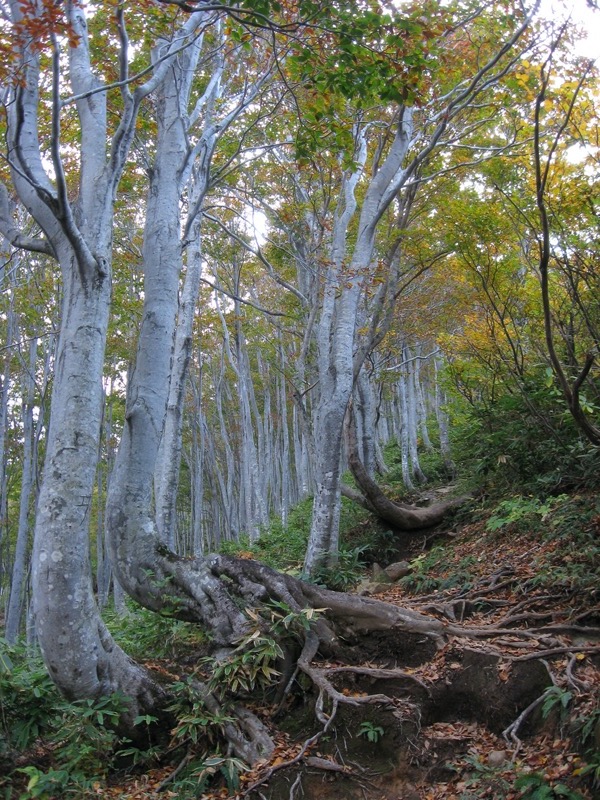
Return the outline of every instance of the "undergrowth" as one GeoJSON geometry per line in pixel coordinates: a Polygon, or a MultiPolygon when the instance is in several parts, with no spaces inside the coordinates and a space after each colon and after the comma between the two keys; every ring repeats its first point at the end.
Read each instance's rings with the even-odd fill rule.
{"type": "MultiPolygon", "coordinates": [[[[528,586],[588,593],[591,599],[600,596],[600,498],[591,492],[572,496],[562,495],[544,500],[535,497],[518,495],[505,499],[487,510],[479,527],[482,542],[493,543],[499,554],[517,537],[526,536],[539,540],[542,546],[539,554],[531,556],[535,575],[528,582],[528,586]]],[[[469,588],[474,578],[473,568],[477,563],[474,556],[464,556],[457,560],[453,558],[453,546],[438,544],[411,561],[411,573],[401,580],[400,584],[411,593],[420,594],[458,587],[469,588]]]]}
{"type": "MultiPolygon", "coordinates": [[[[252,557],[278,570],[301,576],[311,524],[312,506],[312,498],[307,498],[290,510],[286,526],[279,518],[273,518],[268,526],[262,531],[258,540],[251,544],[247,537],[241,537],[238,542],[228,542],[223,544],[221,550],[228,555],[252,557]]],[[[342,590],[346,589],[358,581],[366,563],[363,555],[370,545],[362,540],[360,544],[352,544],[357,528],[364,535],[371,519],[369,513],[346,498],[342,498],[340,520],[340,539],[342,543],[337,566],[321,570],[313,576],[312,580],[329,588],[342,590]]]]}
{"type": "MultiPolygon", "coordinates": [[[[0,796],[25,800],[29,798],[80,797],[92,791],[95,783],[106,778],[122,755],[121,751],[128,746],[128,740],[120,738],[115,731],[115,723],[127,705],[127,699],[119,693],[93,700],[68,701],[61,696],[51,681],[41,659],[21,645],[10,646],[2,639],[0,645],[0,715],[2,735],[0,786],[0,796]]],[[[140,719],[137,724],[148,725],[148,720],[140,719]]]]}
{"type": "Polygon", "coordinates": [[[126,613],[118,613],[112,608],[105,609],[103,613],[104,620],[115,639],[124,650],[137,660],[147,659],[149,654],[157,658],[172,658],[179,657],[187,651],[195,651],[209,640],[198,624],[178,620],[158,614],[140,606],[132,600],[126,599],[126,613]]]}
{"type": "MultiPolygon", "coordinates": [[[[26,800],[30,798],[93,797],[96,782],[105,782],[116,773],[149,769],[165,758],[183,764],[167,788],[182,800],[200,796],[215,779],[232,794],[238,789],[245,765],[222,748],[222,728],[230,719],[227,703],[217,715],[206,708],[193,673],[174,681],[171,710],[177,719],[168,747],[140,749],[117,735],[113,724],[127,702],[121,695],[72,703],[59,696],[39,658],[23,647],[10,647],[0,639],[0,798],[26,800]]],[[[472,431],[471,450],[465,450],[467,464],[479,463],[479,474],[493,489],[468,521],[480,539],[501,555],[517,538],[526,537],[543,545],[531,553],[532,576],[521,589],[548,589],[583,594],[592,606],[600,596],[600,498],[588,489],[594,480],[585,470],[599,459],[586,448],[572,477],[568,477],[569,464],[558,463],[553,443],[540,473],[526,483],[518,484],[538,453],[537,444],[531,453],[512,452],[513,408],[504,409],[491,429],[485,419],[472,431]],[[567,495],[561,487],[577,483],[578,493],[567,495]],[[510,423],[502,434],[498,427],[508,419],[510,423]]],[[[241,696],[269,703],[279,676],[284,647],[313,623],[313,611],[296,614],[278,604],[265,608],[236,649],[221,661],[194,659],[195,670],[215,692],[226,686],[241,696]]],[[[151,658],[181,663],[187,655],[207,652],[210,644],[197,625],[162,617],[128,601],[126,615],[105,610],[104,617],[117,642],[134,658],[143,661],[151,658]]],[[[362,509],[343,498],[341,520],[341,550],[337,565],[312,577],[318,583],[340,590],[352,588],[370,562],[390,563],[397,549],[397,533],[383,527],[362,509]]],[[[300,575],[310,528],[312,501],[309,497],[291,510],[286,525],[275,519],[252,545],[246,540],[224,546],[226,552],[253,557],[278,569],[300,575]]],[[[471,587],[482,573],[477,555],[448,543],[435,545],[410,562],[411,572],[399,582],[409,593],[422,594],[471,587]]],[[[580,774],[600,786],[600,708],[570,720],[586,760],[580,774]]],[[[532,800],[576,796],[563,793],[561,783],[549,783],[535,772],[524,777],[518,788],[522,797],[532,800]]],[[[401,499],[412,499],[401,484],[397,447],[390,447],[387,454],[392,468],[385,478],[389,495],[401,499]]],[[[504,792],[501,775],[474,764],[473,788],[466,791],[463,798],[475,798],[484,784],[504,792]]],[[[445,482],[449,476],[438,454],[423,454],[422,469],[434,482],[445,482]]],[[[382,728],[364,722],[357,735],[375,743],[382,734],[382,728]]],[[[571,443],[570,458],[580,458],[580,445],[571,443]]],[[[570,713],[569,697],[556,695],[570,713]]],[[[138,724],[143,728],[154,720],[140,717],[138,724]]]]}

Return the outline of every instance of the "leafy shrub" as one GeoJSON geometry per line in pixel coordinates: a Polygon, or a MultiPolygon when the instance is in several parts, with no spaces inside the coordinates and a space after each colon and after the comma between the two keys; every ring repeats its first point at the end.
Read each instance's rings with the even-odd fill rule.
{"type": "Polygon", "coordinates": [[[364,545],[348,550],[340,546],[337,561],[333,567],[319,567],[310,579],[315,583],[337,591],[345,591],[359,580],[366,566],[364,555],[369,545],[364,545]]]}
{"type": "MultiPolygon", "coordinates": [[[[247,537],[242,537],[236,542],[223,543],[220,551],[232,555],[249,554],[258,560],[267,564],[275,569],[299,574],[302,569],[311,526],[313,499],[309,497],[301,501],[291,509],[285,527],[279,517],[273,517],[268,526],[262,531],[258,540],[251,545],[247,537]]],[[[341,502],[340,525],[340,537],[342,541],[355,530],[357,526],[369,518],[369,513],[343,496],[341,502]]],[[[347,548],[345,552],[350,553],[353,548],[347,548]]]]}
{"type": "Polygon", "coordinates": [[[555,543],[551,556],[543,554],[535,558],[536,576],[531,580],[532,585],[541,586],[561,587],[567,590],[586,592],[592,597],[599,595],[600,577],[600,543],[598,539],[598,531],[600,527],[600,499],[594,495],[581,494],[566,498],[558,498],[545,518],[541,536],[543,540],[550,541],[555,543]]]}
{"type": "Polygon", "coordinates": [[[104,610],[103,617],[109,629],[118,643],[135,659],[144,659],[151,653],[153,657],[171,657],[185,649],[197,648],[206,642],[206,635],[197,624],[174,619],[143,608],[132,601],[127,600],[128,613],[122,616],[111,609],[104,610]]]}
{"type": "Polygon", "coordinates": [[[600,750],[597,737],[600,730],[600,708],[597,707],[593,712],[577,719],[575,722],[575,728],[583,748],[584,755],[586,762],[583,766],[574,771],[574,775],[588,777],[591,781],[593,788],[597,790],[600,786],[600,750]]]}
{"type": "MultiPolygon", "coordinates": [[[[1,732],[8,747],[6,777],[4,782],[0,781],[0,787],[22,782],[24,776],[27,781],[19,800],[31,798],[50,798],[67,796],[82,797],[97,780],[106,776],[118,757],[125,752],[121,748],[127,741],[120,738],[115,729],[117,720],[127,708],[127,698],[119,693],[96,699],[86,699],[70,702],[61,696],[51,681],[39,656],[30,654],[23,646],[8,646],[4,640],[0,640],[0,718],[1,732]],[[22,757],[34,746],[49,763],[44,769],[41,763],[13,769],[17,752],[22,757]]],[[[151,724],[153,718],[141,718],[135,722],[140,725],[151,724]]],[[[138,758],[143,757],[136,751],[138,758]]]]}
{"type": "Polygon", "coordinates": [[[301,501],[290,510],[286,526],[279,516],[274,515],[267,526],[262,529],[260,536],[254,543],[250,543],[249,537],[244,534],[235,541],[221,543],[220,550],[223,554],[236,556],[249,553],[257,559],[276,569],[291,571],[300,571],[306,550],[309,535],[311,520],[313,499],[309,497],[301,501]]]}
{"type": "Polygon", "coordinates": [[[271,601],[259,610],[245,609],[253,628],[241,638],[232,652],[224,659],[207,658],[202,661],[209,666],[211,675],[208,686],[216,695],[222,695],[223,691],[250,694],[258,690],[267,691],[280,676],[278,666],[284,657],[284,648],[291,643],[300,641],[319,615],[320,609],[308,608],[295,612],[281,601],[271,601]]]}
{"type": "Polygon", "coordinates": [[[463,405],[455,417],[452,434],[456,456],[461,474],[471,474],[480,482],[484,478],[489,489],[501,493],[518,487],[519,491],[540,494],[554,493],[577,487],[589,487],[597,485],[600,473],[600,451],[581,439],[571,417],[555,389],[547,386],[546,375],[541,370],[522,386],[520,393],[505,393],[491,401],[474,405],[463,405]]]}
{"type": "Polygon", "coordinates": [[[429,574],[433,570],[438,569],[443,562],[444,554],[444,548],[438,545],[433,547],[429,552],[423,553],[415,558],[410,562],[411,572],[407,575],[399,580],[399,584],[407,590],[414,593],[428,593],[437,590],[440,584],[439,579],[429,574]]]}
{"type": "Polygon", "coordinates": [[[44,735],[52,728],[54,710],[61,702],[61,697],[49,677],[46,669],[40,657],[30,654],[23,645],[9,645],[4,639],[0,639],[0,704],[2,711],[0,722],[3,738],[9,747],[21,752],[31,746],[36,739],[44,735]]]}
{"type": "Polygon", "coordinates": [[[227,796],[233,796],[240,788],[240,775],[248,769],[247,765],[239,759],[231,756],[224,756],[218,753],[209,755],[205,753],[195,758],[191,759],[178,774],[174,781],[168,785],[170,795],[181,800],[195,800],[200,796],[204,797],[204,791],[213,786],[215,779],[220,778],[227,788],[227,796]]]}
{"type": "Polygon", "coordinates": [[[523,800],[556,800],[563,797],[567,800],[582,800],[582,795],[572,790],[566,785],[561,783],[551,784],[547,782],[543,774],[538,772],[534,772],[519,776],[515,782],[515,788],[521,790],[523,800]]]}
{"type": "Polygon", "coordinates": [[[170,689],[174,696],[173,700],[168,709],[177,717],[178,723],[172,732],[173,742],[197,744],[201,738],[213,743],[223,734],[224,725],[234,719],[224,711],[218,713],[211,711],[206,707],[204,695],[193,678],[187,678],[171,685],[170,689]]]}
{"type": "Polygon", "coordinates": [[[555,506],[566,499],[566,494],[558,497],[552,498],[544,502],[535,497],[529,497],[515,496],[502,501],[496,506],[493,513],[486,522],[487,531],[495,531],[512,524],[524,521],[537,523],[536,517],[543,521],[555,506]]]}

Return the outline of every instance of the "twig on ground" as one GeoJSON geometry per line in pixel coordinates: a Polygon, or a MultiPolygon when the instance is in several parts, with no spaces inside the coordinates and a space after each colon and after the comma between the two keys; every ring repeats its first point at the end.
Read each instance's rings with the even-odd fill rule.
{"type": "Polygon", "coordinates": [[[517,661],[525,661],[540,658],[540,659],[563,654],[576,652],[585,653],[600,653],[600,646],[580,646],[568,645],[570,646],[558,647],[542,651],[538,651],[528,654],[516,657],[512,660],[517,661]]]}
{"type": "Polygon", "coordinates": [[[193,753],[188,752],[173,771],[162,780],[160,784],[156,788],[154,793],[157,794],[163,791],[168,784],[175,780],[178,776],[185,768],[193,758],[193,753]]]}

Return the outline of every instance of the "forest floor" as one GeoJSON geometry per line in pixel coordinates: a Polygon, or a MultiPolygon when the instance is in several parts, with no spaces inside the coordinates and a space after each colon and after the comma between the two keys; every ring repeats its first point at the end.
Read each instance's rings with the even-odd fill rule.
{"type": "MultiPolygon", "coordinates": [[[[504,800],[600,799],[600,497],[583,493],[540,502],[525,496],[505,500],[494,509],[471,509],[467,518],[433,534],[402,536],[381,529],[369,556],[372,562],[354,591],[437,618],[453,628],[442,647],[417,634],[374,632],[356,645],[354,664],[315,663],[333,677],[335,688],[345,699],[325,733],[315,717],[315,696],[309,684],[299,685],[276,712],[264,693],[243,700],[267,724],[277,745],[273,757],[249,771],[222,756],[212,757],[205,741],[181,738],[159,756],[156,767],[125,765],[77,796],[142,800],[149,798],[267,800],[504,800]],[[391,581],[381,568],[401,562],[401,578],[391,581]],[[370,695],[379,695],[377,704],[361,704],[370,695]]],[[[172,676],[202,669],[202,652],[189,643],[166,658],[146,662],[149,668],[172,676]]],[[[54,766],[53,749],[43,744],[19,758],[18,767],[54,766]]],[[[350,544],[362,543],[372,532],[373,522],[363,521],[350,532],[350,544]]],[[[27,778],[12,784],[17,793],[8,797],[33,797],[39,794],[22,794],[27,778]]]]}
{"type": "MultiPolygon", "coordinates": [[[[358,589],[384,601],[423,612],[464,628],[464,635],[449,636],[441,649],[416,636],[373,635],[361,645],[363,663],[341,670],[335,687],[349,699],[375,693],[386,695],[389,701],[366,709],[342,704],[330,729],[310,746],[306,741],[320,730],[314,716],[314,699],[308,694],[291,699],[285,711],[269,722],[270,708],[254,708],[271,725],[278,745],[272,759],[241,775],[237,787],[204,788],[197,796],[210,800],[229,797],[268,800],[335,800],[435,800],[600,798],[600,508],[596,496],[579,496],[553,506],[528,505],[525,499],[503,504],[498,514],[443,532],[432,545],[422,536],[412,536],[389,557],[410,563],[410,573],[397,582],[384,583],[379,568],[358,589]]],[[[173,765],[97,787],[96,796],[141,800],[148,797],[182,797],[173,765]]]]}

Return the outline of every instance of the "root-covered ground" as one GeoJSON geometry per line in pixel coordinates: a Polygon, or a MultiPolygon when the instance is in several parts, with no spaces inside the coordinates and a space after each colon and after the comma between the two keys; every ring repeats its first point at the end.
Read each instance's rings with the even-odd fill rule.
{"type": "MultiPolygon", "coordinates": [[[[375,566],[357,590],[445,624],[442,640],[400,630],[374,632],[346,644],[354,659],[324,660],[310,649],[310,637],[300,637],[296,662],[288,665],[267,657],[264,644],[262,661],[247,670],[229,670],[226,655],[215,680],[214,665],[193,651],[150,667],[181,677],[183,667],[215,690],[236,673],[241,701],[265,724],[276,746],[271,756],[246,771],[223,751],[211,760],[209,748],[218,746],[201,735],[179,736],[169,757],[155,768],[137,770],[129,765],[93,791],[95,796],[138,800],[149,797],[253,798],[257,800],[339,800],[436,800],[598,798],[600,779],[600,504],[590,496],[560,499],[545,506],[516,502],[482,521],[458,527],[433,541],[422,534],[404,541],[387,560],[409,562],[408,574],[393,583],[375,566]],[[267,689],[272,679],[279,683],[279,691],[267,689]]],[[[282,631],[286,614],[281,608],[272,614],[282,631]]]]}

